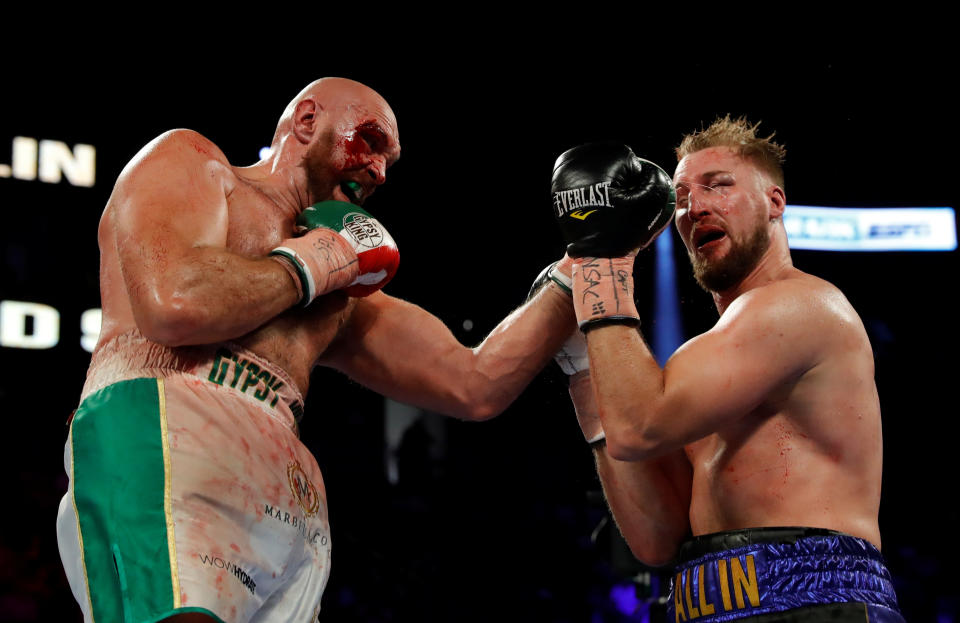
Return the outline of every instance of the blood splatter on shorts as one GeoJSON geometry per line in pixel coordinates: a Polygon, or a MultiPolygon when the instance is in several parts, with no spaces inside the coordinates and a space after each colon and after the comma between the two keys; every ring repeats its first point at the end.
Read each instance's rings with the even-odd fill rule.
{"type": "Polygon", "coordinates": [[[58,541],[68,580],[87,621],[151,621],[182,612],[201,612],[230,623],[253,621],[315,621],[330,568],[330,541],[324,485],[315,459],[297,437],[297,418],[302,412],[302,399],[283,371],[234,345],[216,345],[174,353],[169,349],[139,359],[149,366],[128,365],[133,357],[107,375],[121,379],[87,391],[72,420],[65,451],[65,467],[71,479],[58,516],[58,541]]]}

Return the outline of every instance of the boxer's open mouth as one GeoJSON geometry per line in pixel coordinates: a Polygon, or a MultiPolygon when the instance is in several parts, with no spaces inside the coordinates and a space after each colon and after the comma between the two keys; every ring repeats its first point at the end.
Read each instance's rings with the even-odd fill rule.
{"type": "Polygon", "coordinates": [[[726,236],[725,232],[719,228],[708,227],[700,231],[696,231],[694,235],[694,245],[697,249],[701,249],[712,243],[720,240],[726,236]]]}
{"type": "Polygon", "coordinates": [[[342,181],[339,186],[344,195],[350,200],[350,202],[358,206],[362,205],[364,197],[364,189],[359,183],[351,181],[342,181]]]}

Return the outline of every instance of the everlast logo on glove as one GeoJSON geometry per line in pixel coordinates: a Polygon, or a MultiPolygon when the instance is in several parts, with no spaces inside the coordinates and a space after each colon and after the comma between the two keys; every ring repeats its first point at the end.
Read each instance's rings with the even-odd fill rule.
{"type": "Polygon", "coordinates": [[[671,222],[675,207],[675,195],[671,179],[660,167],[637,156],[630,147],[620,143],[604,142],[586,144],[569,149],[556,159],[551,184],[556,219],[567,243],[567,253],[571,258],[584,257],[615,258],[645,247],[671,222]]]}
{"type": "Polygon", "coordinates": [[[362,214],[353,212],[343,216],[343,224],[344,230],[350,234],[360,246],[374,248],[380,245],[383,241],[383,234],[379,227],[377,222],[368,218],[362,214]]]}
{"type": "Polygon", "coordinates": [[[584,219],[596,210],[589,210],[585,212],[580,208],[593,207],[613,207],[610,201],[609,188],[611,182],[606,181],[579,188],[554,192],[554,202],[558,218],[568,214],[572,218],[584,219]]]}

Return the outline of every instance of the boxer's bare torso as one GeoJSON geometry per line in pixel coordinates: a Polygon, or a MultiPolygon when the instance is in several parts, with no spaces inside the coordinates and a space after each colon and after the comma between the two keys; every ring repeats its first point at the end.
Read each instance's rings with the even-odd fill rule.
{"type": "MultiPolygon", "coordinates": [[[[755,526],[797,525],[829,528],[861,537],[880,547],[877,511],[879,506],[882,454],[880,411],[874,377],[872,350],[860,319],[838,289],[823,280],[792,269],[790,276],[778,282],[772,295],[784,301],[794,296],[807,322],[783,333],[782,348],[811,349],[812,360],[782,383],[770,389],[760,404],[718,431],[685,446],[684,451],[693,468],[689,524],[696,535],[755,526]]],[[[743,313],[731,322],[750,323],[750,314],[743,313]]]]}
{"type": "MultiPolygon", "coordinates": [[[[832,529],[881,545],[878,519],[882,463],[881,419],[870,344],[860,319],[840,291],[828,283],[790,267],[776,280],[749,290],[725,311],[717,326],[679,348],[664,369],[665,397],[656,402],[645,441],[630,463],[618,450],[619,461],[606,451],[597,453],[597,467],[617,522],[636,556],[650,564],[663,564],[675,557],[677,545],[689,531],[696,535],[766,526],[802,526],[832,529]]],[[[637,411],[642,403],[633,398],[631,411],[637,411]]]]}
{"type": "MultiPolygon", "coordinates": [[[[204,175],[222,190],[224,217],[215,222],[216,231],[207,231],[207,238],[222,239],[226,250],[251,258],[263,258],[284,239],[292,236],[295,214],[279,205],[246,177],[244,168],[231,166],[221,151],[211,142],[198,134],[187,131],[176,131],[158,139],[164,143],[159,149],[192,150],[202,155],[204,175]]],[[[305,308],[292,308],[253,331],[233,341],[259,355],[287,372],[302,393],[306,394],[310,371],[316,361],[336,335],[352,307],[351,299],[339,293],[331,293],[305,308]]],[[[137,329],[127,284],[121,272],[120,249],[123,245],[136,246],[137,241],[118,236],[115,225],[119,212],[127,208],[126,202],[135,190],[126,188],[122,177],[103,214],[98,234],[101,251],[100,275],[103,318],[98,348],[115,337],[137,329]]],[[[167,259],[160,253],[143,256],[140,261],[162,267],[167,259]]],[[[196,166],[195,156],[190,155],[189,166],[196,166]]],[[[204,227],[209,227],[209,219],[203,219],[204,227]]],[[[175,158],[167,165],[176,166],[175,158]]],[[[190,222],[181,223],[189,229],[190,222]]]]}

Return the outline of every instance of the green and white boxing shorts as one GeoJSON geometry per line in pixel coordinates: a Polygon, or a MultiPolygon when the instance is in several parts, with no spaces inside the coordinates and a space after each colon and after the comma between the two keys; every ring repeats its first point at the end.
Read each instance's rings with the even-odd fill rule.
{"type": "Polygon", "coordinates": [[[251,353],[232,345],[167,349],[130,334],[101,349],[94,358],[83,399],[72,420],[65,450],[65,467],[70,478],[69,489],[61,502],[57,525],[60,553],[70,585],[87,622],[150,623],[181,612],[202,612],[227,623],[256,621],[281,623],[315,620],[330,568],[330,542],[325,490],[317,462],[296,435],[297,418],[302,412],[302,400],[285,373],[251,353]]]}

